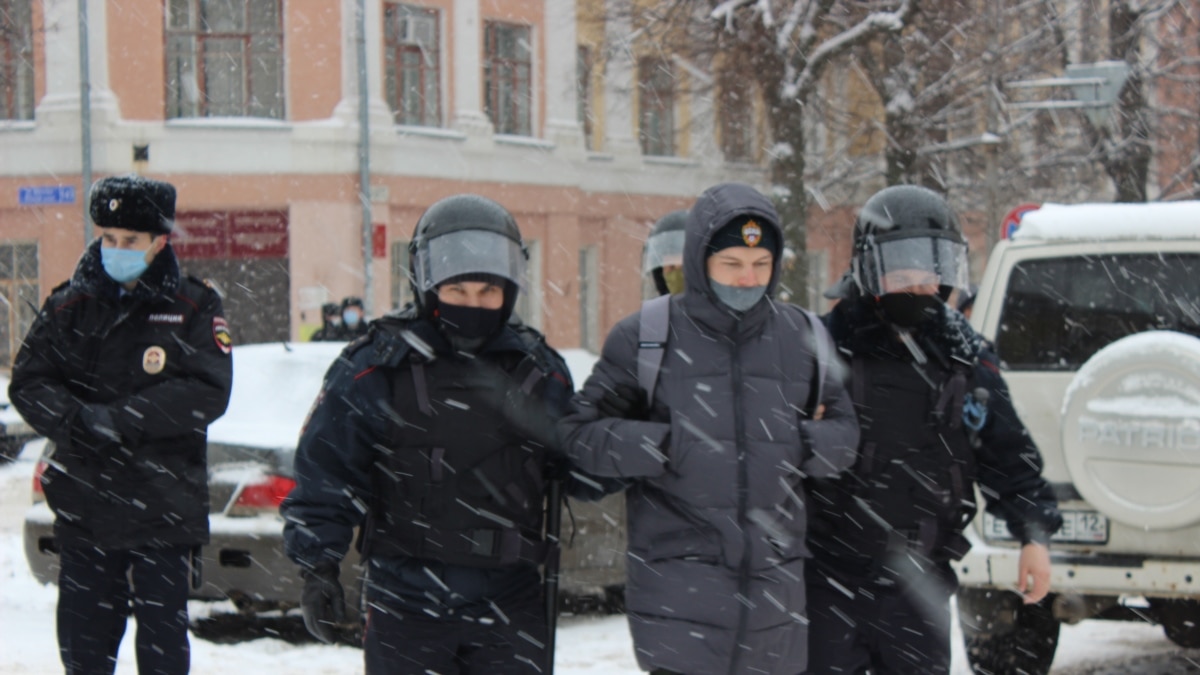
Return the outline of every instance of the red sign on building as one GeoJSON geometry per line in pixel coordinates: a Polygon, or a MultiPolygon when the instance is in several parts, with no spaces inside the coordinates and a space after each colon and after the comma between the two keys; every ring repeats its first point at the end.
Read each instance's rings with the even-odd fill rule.
{"type": "Polygon", "coordinates": [[[372,256],[375,258],[385,258],[388,256],[387,247],[387,226],[383,224],[373,224],[372,229],[372,256]]]}
{"type": "Polygon", "coordinates": [[[287,213],[282,211],[242,211],[238,212],[189,212],[176,214],[176,227],[172,237],[172,245],[181,259],[232,258],[236,259],[257,258],[282,258],[288,255],[288,226],[287,213]]]}

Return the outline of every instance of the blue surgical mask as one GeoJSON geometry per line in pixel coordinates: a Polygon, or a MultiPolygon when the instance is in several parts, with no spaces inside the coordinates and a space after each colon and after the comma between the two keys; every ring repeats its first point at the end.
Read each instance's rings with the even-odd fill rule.
{"type": "Polygon", "coordinates": [[[101,259],[104,270],[113,280],[123,284],[136,280],[144,273],[148,266],[146,259],[146,251],[142,250],[101,247],[101,259]]]}
{"type": "Polygon", "coordinates": [[[357,325],[360,320],[360,316],[358,312],[354,310],[347,310],[343,312],[342,318],[345,324],[352,327],[357,325]]]}
{"type": "Polygon", "coordinates": [[[744,312],[752,307],[765,295],[767,286],[740,287],[725,285],[709,279],[710,286],[717,298],[724,304],[735,311],[744,312]]]}

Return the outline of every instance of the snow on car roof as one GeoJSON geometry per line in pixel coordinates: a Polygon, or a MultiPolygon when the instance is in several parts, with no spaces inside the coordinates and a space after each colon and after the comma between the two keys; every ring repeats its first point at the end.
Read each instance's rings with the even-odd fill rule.
{"type": "Polygon", "coordinates": [[[242,446],[285,449],[294,447],[308,411],[320,390],[325,373],[347,344],[340,342],[315,342],[311,343],[273,343],[238,345],[233,348],[233,384],[230,402],[225,414],[209,426],[208,437],[210,442],[242,446]]]}
{"type": "MultiPolygon", "coordinates": [[[[230,402],[226,414],[209,426],[208,437],[210,442],[247,447],[282,449],[294,448],[307,413],[320,390],[325,373],[347,344],[342,342],[314,342],[310,343],[273,343],[240,345],[233,348],[233,384],[230,402]]],[[[598,357],[583,349],[567,349],[560,351],[569,366],[576,387],[581,387],[598,357]]]]}
{"type": "Polygon", "coordinates": [[[1068,205],[1049,203],[1036,210],[1025,213],[1012,237],[1013,241],[1030,240],[1186,239],[1200,238],[1200,201],[1178,201],[1147,203],[1092,203],[1068,205]]]}

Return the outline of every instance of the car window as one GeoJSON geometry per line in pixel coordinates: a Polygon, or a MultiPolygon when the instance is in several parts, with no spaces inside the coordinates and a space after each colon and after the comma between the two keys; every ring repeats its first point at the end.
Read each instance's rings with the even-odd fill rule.
{"type": "Polygon", "coordinates": [[[1099,349],[1124,336],[1148,330],[1173,330],[1200,336],[1200,254],[1147,253],[1085,256],[1029,260],[1017,264],[1010,275],[995,346],[1003,365],[1012,370],[1075,371],[1099,349]]]}

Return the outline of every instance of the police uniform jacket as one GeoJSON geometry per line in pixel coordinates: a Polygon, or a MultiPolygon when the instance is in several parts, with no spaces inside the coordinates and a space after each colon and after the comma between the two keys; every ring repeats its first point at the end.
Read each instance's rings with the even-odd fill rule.
{"type": "MultiPolygon", "coordinates": [[[[410,308],[372,322],[368,335],[350,344],[331,367],[300,438],[295,459],[297,485],[282,506],[287,554],[304,568],[326,560],[339,561],[348,550],[356,527],[362,527],[361,552],[370,561],[372,582],[384,586],[401,606],[419,611],[426,603],[454,602],[468,604],[494,598],[510,587],[537,587],[536,569],[549,554],[541,533],[547,476],[563,465],[553,426],[566,408],[573,387],[565,365],[534,330],[510,322],[472,356],[456,352],[432,322],[418,317],[410,308]],[[430,580],[430,569],[440,580],[430,580]]],[[[590,487],[571,478],[567,490],[581,497],[590,487]]]]}
{"type": "Polygon", "coordinates": [[[1052,488],[1041,475],[1043,459],[1015,410],[990,345],[975,332],[960,313],[943,305],[939,316],[910,332],[910,348],[882,318],[869,300],[851,296],[824,317],[841,355],[847,359],[846,377],[862,424],[861,446],[855,467],[836,479],[813,481],[811,487],[821,498],[815,500],[810,544],[818,564],[828,573],[842,578],[878,574],[880,562],[899,552],[942,563],[963,557],[970,545],[960,534],[976,511],[974,485],[979,484],[989,512],[1006,521],[1018,541],[1045,543],[1062,522],[1052,488]],[[966,377],[955,392],[954,372],[966,377]]]}
{"type": "Polygon", "coordinates": [[[8,395],[25,420],[54,444],[42,480],[49,505],[56,515],[55,535],[61,544],[117,548],[206,544],[209,535],[206,448],[207,426],[224,413],[229,399],[232,376],[231,344],[219,294],[197,280],[182,276],[170,244],[157,255],[132,291],[126,292],[102,270],[99,239],[87,248],[70,281],[54,290],[39,313],[16,358],[8,395]],[[101,434],[87,423],[90,412],[106,408],[114,428],[101,434]]]}
{"type": "MultiPolygon", "coordinates": [[[[684,252],[686,292],[671,298],[668,338],[648,421],[602,417],[595,404],[619,385],[638,387],[639,315],[624,318],[607,337],[599,363],[574,401],[573,413],[560,424],[569,456],[588,473],[632,480],[627,496],[628,545],[626,606],[640,667],[701,675],[720,673],[800,673],[807,665],[804,570],[807,511],[803,476],[836,474],[852,464],[859,434],[851,403],[838,377],[826,377],[823,420],[811,420],[811,399],[817,379],[815,336],[799,309],[764,299],[739,316],[727,309],[713,294],[707,283],[706,248],[713,233],[738,216],[749,216],[783,236],[769,201],[747,186],[729,185],[706,192],[689,213],[684,252]]],[[[778,261],[767,292],[778,282],[778,261]]]]}

